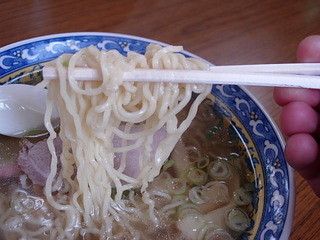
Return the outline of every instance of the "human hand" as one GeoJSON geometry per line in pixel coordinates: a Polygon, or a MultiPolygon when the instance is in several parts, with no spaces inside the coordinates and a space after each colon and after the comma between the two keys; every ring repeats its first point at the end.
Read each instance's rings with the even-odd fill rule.
{"type": "MultiPolygon", "coordinates": [[[[302,177],[305,178],[316,194],[320,197],[320,153],[319,149],[320,137],[320,90],[311,89],[285,88],[274,88],[274,98],[277,103],[283,107],[280,118],[280,126],[283,133],[289,137],[286,144],[285,151],[286,160],[295,170],[299,172],[302,177]]],[[[320,35],[315,35],[305,38],[299,45],[297,51],[297,59],[301,62],[320,62],[320,35]]]]}

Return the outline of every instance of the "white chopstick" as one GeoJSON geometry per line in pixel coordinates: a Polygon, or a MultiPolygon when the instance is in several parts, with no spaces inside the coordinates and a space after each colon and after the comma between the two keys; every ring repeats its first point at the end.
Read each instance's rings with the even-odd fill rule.
{"type": "Polygon", "coordinates": [[[212,71],[219,72],[228,72],[235,71],[248,72],[271,73],[293,74],[296,75],[309,75],[320,76],[320,63],[288,63],[284,64],[264,64],[244,65],[240,65],[218,66],[214,66],[210,67],[211,72],[212,71]]]}
{"type": "MultiPolygon", "coordinates": [[[[221,84],[247,85],[264,86],[293,87],[320,89],[320,63],[294,63],[292,64],[276,64],[254,65],[217,66],[210,67],[210,70],[181,70],[137,69],[133,71],[124,73],[124,81],[130,81],[153,82],[167,82],[190,83],[221,84]]],[[[97,80],[101,79],[101,73],[95,69],[85,68],[76,68],[75,73],[75,79],[80,81],[87,80],[97,80]]],[[[43,68],[43,78],[49,80],[56,79],[58,75],[56,69],[52,67],[47,66],[43,68]]]]}

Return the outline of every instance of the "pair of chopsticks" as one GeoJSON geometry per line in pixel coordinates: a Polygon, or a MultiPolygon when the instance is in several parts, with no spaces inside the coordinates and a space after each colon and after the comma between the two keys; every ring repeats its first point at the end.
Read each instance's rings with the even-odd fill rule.
{"type": "MultiPolygon", "coordinates": [[[[190,70],[136,69],[133,71],[125,72],[123,77],[125,81],[158,82],[196,83],[215,84],[251,85],[258,86],[296,87],[305,88],[320,89],[320,63],[292,63],[288,64],[271,64],[249,65],[212,66],[209,70],[190,70]]],[[[80,81],[89,80],[97,80],[101,79],[101,74],[98,70],[89,68],[79,68],[81,67],[75,69],[75,79],[80,81]]],[[[58,78],[57,70],[53,67],[45,66],[43,69],[43,78],[50,80],[58,78]]]]}

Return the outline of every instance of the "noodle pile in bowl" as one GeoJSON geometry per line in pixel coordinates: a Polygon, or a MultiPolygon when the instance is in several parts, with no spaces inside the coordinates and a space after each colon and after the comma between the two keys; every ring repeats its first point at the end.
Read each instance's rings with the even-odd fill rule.
{"type": "MultiPolygon", "coordinates": [[[[196,115],[198,107],[210,92],[212,86],[199,84],[157,83],[129,82],[122,81],[122,73],[137,68],[178,69],[207,69],[208,65],[198,60],[185,57],[177,52],[182,51],[180,47],[162,47],[152,44],[148,46],[145,56],[131,51],[126,58],[115,50],[101,51],[94,47],[85,48],[73,55],[65,54],[51,63],[56,65],[60,78],[39,84],[48,89],[45,125],[50,134],[47,143],[52,156],[51,169],[44,188],[45,203],[41,215],[25,217],[15,228],[10,230],[24,239],[37,239],[45,236],[49,239],[141,239],[145,230],[135,227],[140,222],[156,227],[159,223],[154,203],[147,188],[160,171],[178,141],[196,115]],[[99,81],[75,81],[74,76],[74,68],[84,66],[97,69],[102,73],[103,78],[99,81]],[[138,170],[136,176],[131,176],[125,173],[128,152],[139,147],[139,155],[137,163],[138,170]],[[60,117],[60,130],[57,134],[50,120],[54,104],[57,104],[60,117]],[[177,119],[177,115],[189,102],[193,93],[197,94],[185,118],[181,121],[177,119]],[[62,140],[62,152],[58,160],[53,140],[58,137],[62,140]],[[155,150],[152,146],[155,134],[160,131],[166,132],[155,150]],[[135,199],[137,192],[141,195],[141,202],[137,203],[135,199]],[[115,138],[121,138],[119,147],[113,142],[115,138]],[[123,197],[125,193],[129,193],[127,197],[123,197]]],[[[15,214],[10,208],[1,220],[5,221],[15,214]]]]}

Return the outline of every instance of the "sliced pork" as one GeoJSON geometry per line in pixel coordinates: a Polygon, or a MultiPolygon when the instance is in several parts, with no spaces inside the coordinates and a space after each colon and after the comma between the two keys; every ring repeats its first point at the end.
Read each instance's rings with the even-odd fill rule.
{"type": "Polygon", "coordinates": [[[0,178],[8,178],[18,176],[21,172],[21,170],[18,164],[16,163],[7,163],[9,164],[4,164],[0,166],[0,178]]]}
{"type": "MultiPolygon", "coordinates": [[[[47,178],[50,172],[51,158],[51,154],[48,148],[46,140],[41,141],[34,144],[27,140],[23,140],[21,144],[21,149],[19,153],[18,162],[20,167],[31,180],[36,185],[44,186],[47,178]]],[[[58,158],[61,154],[62,150],[62,142],[60,138],[55,138],[54,143],[55,148],[58,158]]]]}
{"type": "MultiPolygon", "coordinates": [[[[128,176],[130,177],[137,178],[140,173],[139,162],[139,158],[142,150],[141,146],[137,148],[132,150],[131,150],[126,153],[125,166],[123,173],[128,176]]],[[[153,137],[153,140],[151,144],[150,155],[150,161],[154,161],[155,152],[159,144],[166,136],[166,129],[162,128],[156,132],[155,133],[153,137]]],[[[115,156],[115,161],[114,163],[115,169],[119,169],[121,162],[122,154],[116,153],[115,156]]],[[[115,136],[113,140],[114,147],[116,148],[123,147],[122,144],[122,140],[119,136],[115,136]]],[[[133,125],[130,130],[130,134],[137,133],[143,131],[143,127],[140,125],[133,125]]],[[[137,142],[134,140],[128,140],[125,146],[130,146],[135,144],[137,142]]],[[[123,126],[120,126],[120,129],[123,130],[123,126]]]]}
{"type": "MultiPolygon", "coordinates": [[[[48,148],[46,139],[34,144],[27,140],[23,140],[22,144],[18,159],[18,163],[22,171],[30,178],[33,183],[37,185],[44,186],[47,178],[50,172],[51,158],[51,154],[48,148]]],[[[141,147],[136,148],[127,152],[125,162],[125,167],[123,173],[131,177],[135,178],[139,175],[140,171],[139,164],[139,156],[141,151],[141,147]]],[[[154,159],[155,151],[161,141],[165,138],[166,134],[166,130],[163,128],[154,134],[153,141],[151,145],[151,161],[155,160],[154,159]]],[[[62,142],[60,138],[56,138],[54,142],[55,147],[58,158],[61,154],[62,150],[62,142]]],[[[115,169],[119,168],[121,162],[122,154],[115,154],[115,169]]],[[[113,140],[114,146],[117,148],[122,146],[122,139],[117,136],[115,136],[113,140]]],[[[135,133],[143,130],[141,126],[137,125],[132,127],[130,133],[135,133]]],[[[126,145],[131,145],[135,143],[135,141],[128,141],[126,145]]]]}

